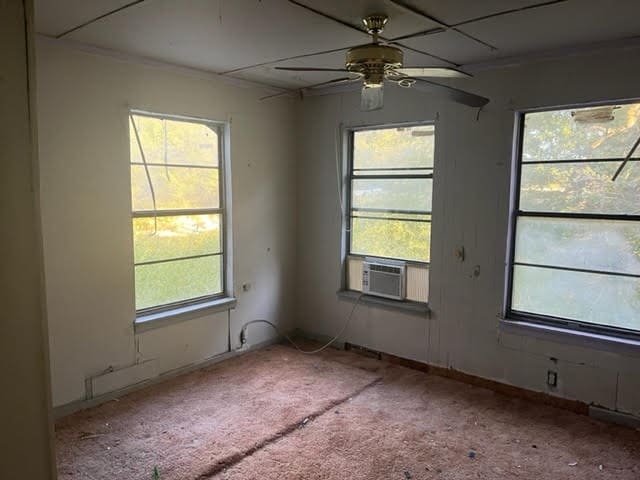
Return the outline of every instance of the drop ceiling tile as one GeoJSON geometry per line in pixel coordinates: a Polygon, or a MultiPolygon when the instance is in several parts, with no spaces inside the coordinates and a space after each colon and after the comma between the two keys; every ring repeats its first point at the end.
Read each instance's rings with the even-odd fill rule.
{"type": "Polygon", "coordinates": [[[497,13],[543,3],[544,0],[461,0],[449,1],[427,0],[404,0],[406,4],[425,12],[441,21],[450,25],[476,18],[497,13]]]}
{"type": "Polygon", "coordinates": [[[341,1],[313,0],[296,0],[301,3],[362,29],[362,18],[369,14],[384,13],[390,18],[383,32],[383,37],[393,38],[434,28],[438,28],[437,24],[425,18],[407,11],[387,0],[355,0],[341,1]]]}
{"type": "Polygon", "coordinates": [[[154,0],[145,2],[116,15],[101,20],[71,34],[66,38],[87,44],[215,72],[221,72],[293,56],[345,47],[366,42],[368,38],[366,34],[351,30],[283,0],[262,1],[258,0],[154,0]]]}
{"type": "Polygon", "coordinates": [[[459,64],[464,64],[472,62],[483,61],[497,56],[499,52],[493,51],[488,47],[452,30],[449,30],[445,32],[402,40],[402,43],[414,48],[424,51],[459,64]]]}
{"type": "Polygon", "coordinates": [[[117,9],[131,2],[130,0],[34,0],[35,22],[36,32],[48,35],[55,36],[106,13],[117,9]]]}
{"type": "Polygon", "coordinates": [[[315,55],[308,57],[285,61],[274,64],[260,66],[238,72],[234,72],[231,76],[283,88],[299,88],[337,78],[348,76],[348,74],[339,72],[295,72],[276,70],[275,66],[284,67],[310,67],[333,68],[342,68],[344,65],[344,57],[346,50],[325,54],[315,55]]]}
{"type": "Polygon", "coordinates": [[[499,47],[501,56],[511,56],[538,51],[542,51],[634,36],[640,32],[640,2],[636,0],[617,0],[613,1],[591,0],[582,0],[560,3],[537,9],[532,9],[465,25],[461,29],[499,47]]]}
{"type": "MultiPolygon", "coordinates": [[[[450,63],[444,61],[440,59],[427,54],[417,52],[412,50],[405,47],[399,46],[403,50],[404,54],[404,66],[410,67],[415,66],[450,66],[450,63]]],[[[419,48],[418,48],[418,50],[424,50],[419,48]]],[[[406,42],[401,42],[404,44],[406,42]]]]}

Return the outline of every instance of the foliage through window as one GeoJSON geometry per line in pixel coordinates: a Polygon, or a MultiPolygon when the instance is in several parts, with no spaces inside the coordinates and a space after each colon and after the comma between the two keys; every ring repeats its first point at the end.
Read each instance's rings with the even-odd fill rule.
{"type": "Polygon", "coordinates": [[[636,151],[617,179],[611,179],[640,136],[640,103],[602,107],[527,113],[523,117],[519,169],[519,178],[515,216],[515,229],[511,275],[510,312],[513,317],[523,317],[576,328],[635,335],[640,329],[640,151],[636,151]]]}
{"type": "Polygon", "coordinates": [[[430,125],[354,130],[351,134],[352,153],[349,179],[350,187],[350,219],[349,246],[350,254],[355,255],[380,257],[428,263],[430,252],[431,215],[434,148],[434,127],[430,125]]]}
{"type": "Polygon", "coordinates": [[[136,310],[143,313],[206,300],[222,295],[224,291],[224,220],[222,124],[134,113],[130,117],[130,144],[136,310]]]}

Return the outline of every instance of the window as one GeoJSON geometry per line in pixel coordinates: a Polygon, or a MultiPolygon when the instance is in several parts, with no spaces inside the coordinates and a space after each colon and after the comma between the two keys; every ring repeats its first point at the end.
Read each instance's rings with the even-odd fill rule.
{"type": "Polygon", "coordinates": [[[433,125],[415,125],[409,126],[357,129],[349,131],[350,155],[348,182],[349,192],[349,225],[347,229],[348,258],[347,267],[347,288],[354,290],[361,290],[361,264],[364,257],[378,257],[408,261],[409,268],[407,276],[408,299],[426,302],[430,251],[432,188],[434,164],[434,136],[435,130],[433,125]]]}
{"type": "Polygon", "coordinates": [[[626,336],[640,334],[640,150],[635,151],[616,179],[612,179],[640,136],[640,103],[631,104],[527,113],[521,117],[521,141],[518,168],[508,310],[508,316],[573,328],[626,336]]]}
{"type": "Polygon", "coordinates": [[[130,115],[130,143],[132,211],[134,250],[136,310],[140,314],[172,309],[179,306],[207,301],[223,296],[225,289],[225,228],[223,124],[199,120],[186,119],[135,112],[130,115]]]}

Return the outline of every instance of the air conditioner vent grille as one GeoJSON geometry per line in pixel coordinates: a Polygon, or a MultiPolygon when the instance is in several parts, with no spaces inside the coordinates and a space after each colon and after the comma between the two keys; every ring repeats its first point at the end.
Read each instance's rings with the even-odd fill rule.
{"type": "Polygon", "coordinates": [[[401,300],[405,299],[405,285],[406,279],[405,277],[406,265],[402,264],[394,264],[374,263],[366,261],[363,262],[362,279],[362,283],[363,293],[373,295],[394,299],[401,300]]]}
{"type": "Polygon", "coordinates": [[[401,273],[401,268],[396,266],[391,266],[375,264],[370,264],[370,270],[380,272],[384,272],[398,275],[399,274],[401,273]]]}

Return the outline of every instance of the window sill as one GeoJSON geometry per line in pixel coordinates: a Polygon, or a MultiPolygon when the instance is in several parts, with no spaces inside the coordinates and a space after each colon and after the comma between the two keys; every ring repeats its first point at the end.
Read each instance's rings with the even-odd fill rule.
{"type": "Polygon", "coordinates": [[[339,299],[354,302],[361,296],[359,303],[392,310],[398,310],[417,315],[427,315],[430,311],[428,303],[417,302],[408,300],[402,301],[389,299],[368,295],[361,295],[360,291],[346,290],[340,290],[336,293],[339,299]]]}
{"type": "Polygon", "coordinates": [[[503,333],[532,336],[544,340],[569,344],[586,348],[590,348],[618,353],[626,353],[635,356],[640,356],[640,340],[596,333],[575,330],[520,320],[512,319],[500,319],[499,329],[503,333]]]}
{"type": "Polygon", "coordinates": [[[184,321],[204,316],[205,315],[233,309],[236,305],[236,299],[233,297],[226,297],[202,303],[177,308],[163,312],[148,314],[137,317],[134,324],[135,333],[141,333],[149,330],[184,321]]]}

